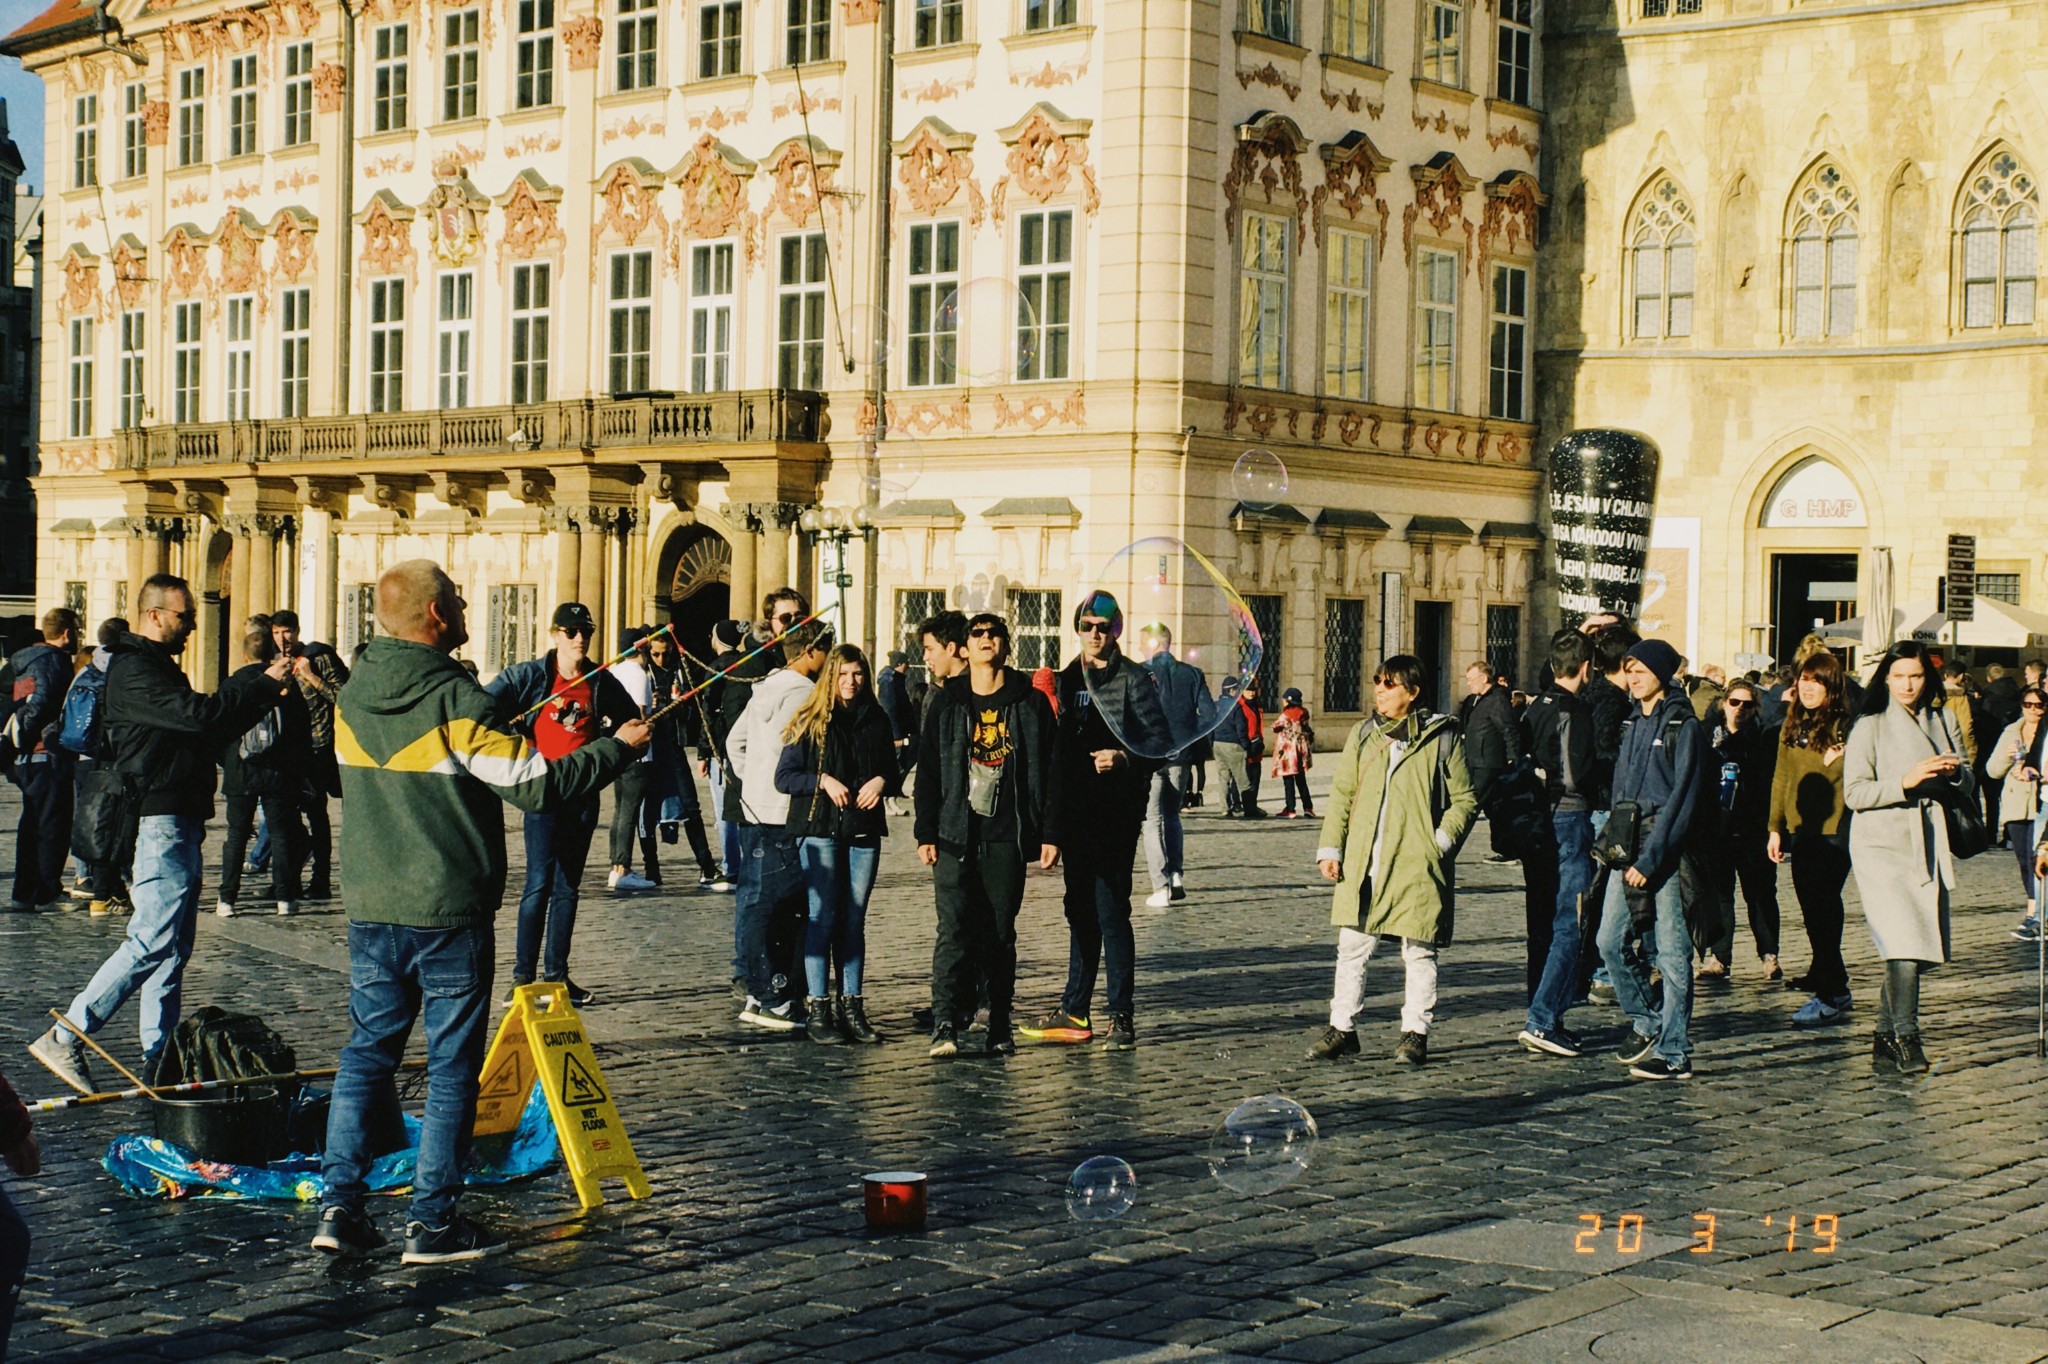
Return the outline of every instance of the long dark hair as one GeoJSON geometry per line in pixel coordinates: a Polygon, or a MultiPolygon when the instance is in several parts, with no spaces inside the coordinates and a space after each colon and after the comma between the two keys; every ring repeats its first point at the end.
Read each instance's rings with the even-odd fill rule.
{"type": "Polygon", "coordinates": [[[1782,743],[1786,746],[1824,751],[1844,742],[1849,724],[1849,711],[1845,695],[1845,673],[1838,657],[1825,650],[1808,657],[1798,668],[1782,733],[1782,743]],[[1818,681],[1826,691],[1821,707],[1809,709],[1799,699],[1798,682],[1809,678],[1818,681]]]}
{"type": "Polygon", "coordinates": [[[1888,675],[1895,663],[1903,659],[1914,659],[1920,662],[1926,677],[1922,703],[1924,709],[1939,710],[1944,706],[1945,687],[1927,646],[1917,641],[1907,640],[1893,644],[1881,661],[1864,695],[1861,706],[1855,718],[1856,722],[1884,713],[1893,703],[1888,686],[1888,675]]]}

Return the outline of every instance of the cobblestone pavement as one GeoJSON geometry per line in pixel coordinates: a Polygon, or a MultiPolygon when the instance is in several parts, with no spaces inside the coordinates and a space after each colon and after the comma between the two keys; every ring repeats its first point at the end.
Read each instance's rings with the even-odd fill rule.
{"type": "MultiPolygon", "coordinates": [[[[1610,1059],[1538,1060],[1513,1045],[1522,1002],[1519,871],[1482,862],[1483,828],[1464,858],[1459,942],[1446,953],[1429,1066],[1396,1068],[1400,972],[1382,963],[1369,980],[1367,1055],[1322,1068],[1304,1058],[1325,1011],[1332,952],[1310,821],[1224,822],[1212,810],[1189,814],[1189,899],[1168,911],[1139,910],[1139,1041],[1135,1054],[1029,1046],[1012,1060],[929,1061],[908,1015],[923,1000],[932,926],[929,886],[902,831],[890,842],[870,921],[870,999],[891,1046],[824,1049],[742,1028],[729,1001],[730,897],[684,892],[612,898],[594,870],[577,935],[574,974],[603,998],[585,1015],[655,1193],[583,1216],[560,1176],[468,1200],[478,1216],[516,1231],[513,1252],[470,1267],[404,1272],[392,1256],[350,1272],[307,1250],[314,1208],[127,1198],[99,1168],[107,1141],[148,1122],[137,1106],[105,1106],[43,1118],[44,1174],[10,1186],[38,1237],[16,1356],[61,1359],[212,1358],[829,1359],[1548,1358],[2048,1358],[2048,1318],[2048,1063],[2035,1056],[2035,955],[2008,938],[2019,891],[2008,853],[1965,864],[1953,966],[1930,979],[1923,1007],[1936,1071],[1922,1081],[1872,1075],[1867,1054],[1876,969],[1852,904],[1849,960],[1859,994],[1855,1025],[1801,1032],[1790,1023],[1801,996],[1763,982],[1751,959],[1697,1006],[1697,1080],[1681,1086],[1632,1083],[1610,1059]],[[1281,1194],[1247,1199],[1211,1179],[1201,1153],[1220,1116],[1243,1097],[1276,1090],[1308,1106],[1322,1130],[1313,1168],[1281,1194]],[[858,1175],[892,1167],[930,1172],[931,1228],[920,1237],[873,1238],[862,1229],[858,1175]],[[1108,1152],[1132,1162],[1141,1183],[1137,1206],[1121,1221],[1078,1225],[1065,1214],[1064,1181],[1078,1161],[1108,1152]],[[1711,1254],[1693,1236],[1716,1218],[1711,1254]]],[[[187,999],[262,1012],[312,1065],[332,1064],[347,1018],[339,905],[292,920],[202,917],[187,999]]],[[[0,1057],[32,1098],[55,1088],[21,1052],[46,1008],[64,1004],[122,932],[122,922],[64,913],[0,919],[0,1057]]],[[[1056,875],[1032,879],[1021,926],[1022,1006],[1053,1003],[1066,959],[1056,875]]],[[[132,1007],[103,1036],[118,1056],[135,1057],[132,1007]]],[[[1787,876],[1787,966],[1806,962],[1787,876]]],[[[1592,1007],[1572,1021],[1608,1038],[1620,1015],[1592,1007]]],[[[403,1208],[378,1200],[387,1233],[403,1208]]]]}

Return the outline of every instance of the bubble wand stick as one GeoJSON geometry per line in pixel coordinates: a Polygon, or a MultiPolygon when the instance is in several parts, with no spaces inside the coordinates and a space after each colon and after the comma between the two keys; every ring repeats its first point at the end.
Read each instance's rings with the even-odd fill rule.
{"type": "Polygon", "coordinates": [[[637,653],[639,645],[664,634],[670,634],[673,630],[673,622],[652,631],[641,640],[634,643],[600,665],[581,674],[567,686],[543,698],[520,712],[519,718],[529,715],[556,699],[564,695],[579,682],[611,668],[637,653]]]}
{"type": "Polygon", "coordinates": [[[649,714],[646,718],[651,723],[659,720],[721,679],[726,677],[740,665],[779,642],[795,631],[815,621],[838,606],[836,602],[795,622],[785,630],[738,657],[731,663],[716,671],[704,682],[677,696],[667,704],[649,714]]]}

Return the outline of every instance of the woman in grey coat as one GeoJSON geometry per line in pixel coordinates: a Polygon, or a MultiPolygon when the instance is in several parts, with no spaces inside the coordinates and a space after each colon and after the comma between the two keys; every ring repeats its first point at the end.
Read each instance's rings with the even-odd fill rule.
{"type": "Polygon", "coordinates": [[[1918,1015],[1919,982],[1924,969],[1949,959],[1950,904],[1956,877],[1942,804],[1973,799],[1973,781],[1957,725],[1943,708],[1943,689],[1922,645],[1908,640],[1893,646],[1880,664],[1847,741],[1843,776],[1844,802],[1851,812],[1850,853],[1859,894],[1876,949],[1886,966],[1873,1053],[1876,1067],[1910,1073],[1925,1072],[1930,1066],[1921,1045],[1918,1015]]]}

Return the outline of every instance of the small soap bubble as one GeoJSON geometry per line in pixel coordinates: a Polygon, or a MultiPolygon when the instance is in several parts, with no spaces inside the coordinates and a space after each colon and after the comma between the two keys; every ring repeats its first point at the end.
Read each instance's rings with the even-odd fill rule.
{"type": "MultiPolygon", "coordinates": [[[[949,363],[957,382],[964,385],[1001,384],[1032,376],[1039,332],[1036,309],[1014,283],[1001,276],[982,276],[966,281],[942,299],[933,320],[932,362],[942,383],[949,363]]],[[[912,319],[911,364],[918,364],[917,346],[926,343],[916,335],[916,319],[912,319]]]]}
{"type": "Polygon", "coordinates": [[[1263,448],[1251,448],[1240,454],[1234,464],[1231,475],[1231,489],[1235,500],[1246,508],[1255,511],[1269,511],[1282,502],[1289,491],[1289,476],[1285,464],[1274,452],[1263,448]]]}
{"type": "Polygon", "coordinates": [[[912,437],[892,436],[876,445],[874,461],[864,464],[862,474],[863,486],[873,490],[877,501],[885,505],[908,497],[923,475],[925,464],[924,448],[912,437]]]}
{"type": "Polygon", "coordinates": [[[1276,1093],[1243,1100],[1222,1120],[1210,1141],[1206,1157],[1215,1178],[1233,1191],[1246,1196],[1261,1196],[1274,1193],[1290,1184],[1310,1167],[1320,1137],[1314,1119],[1303,1106],[1276,1093]]]}
{"type": "MultiPolygon", "coordinates": [[[[1084,668],[1088,698],[1119,742],[1134,755],[1159,760],[1173,759],[1227,723],[1247,681],[1257,674],[1264,646],[1248,605],[1207,557],[1178,539],[1149,536],[1115,553],[1082,600],[1084,618],[1110,620],[1118,649],[1126,656],[1114,669],[1084,668]],[[1152,686],[1136,694],[1118,680],[1124,667],[1144,665],[1152,686]]],[[[1085,650],[1091,640],[1082,635],[1076,645],[1085,650]]]]}
{"type": "Polygon", "coordinates": [[[1066,1194],[1067,1206],[1071,1219],[1083,1222],[1111,1221],[1121,1217],[1132,1208],[1137,1194],[1137,1179],[1131,1166],[1120,1158],[1104,1155],[1091,1158],[1077,1166],[1068,1180],[1066,1194]]]}

